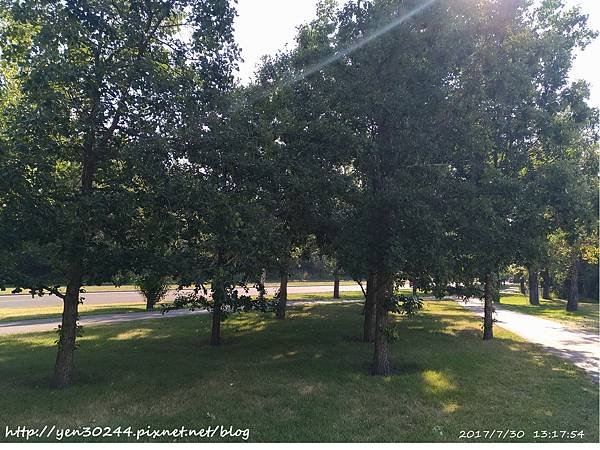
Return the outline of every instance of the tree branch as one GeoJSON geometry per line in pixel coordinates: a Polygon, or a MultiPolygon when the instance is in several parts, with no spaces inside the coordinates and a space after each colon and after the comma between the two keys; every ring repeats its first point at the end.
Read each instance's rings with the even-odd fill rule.
{"type": "Polygon", "coordinates": [[[361,281],[357,279],[354,279],[360,287],[364,297],[365,297],[365,301],[367,298],[367,294],[363,286],[361,281]]]}
{"type": "Polygon", "coordinates": [[[58,288],[47,286],[42,286],[42,289],[45,290],[49,291],[52,294],[64,300],[66,296],[65,294],[61,293],[58,289],[58,288]]]}

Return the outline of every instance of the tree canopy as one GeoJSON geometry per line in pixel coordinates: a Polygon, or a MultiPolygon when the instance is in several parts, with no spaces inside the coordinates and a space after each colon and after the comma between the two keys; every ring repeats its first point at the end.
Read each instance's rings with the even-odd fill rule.
{"type": "Polygon", "coordinates": [[[499,275],[514,264],[528,267],[532,304],[536,301],[539,273],[569,283],[568,310],[576,309],[582,261],[597,262],[598,186],[598,111],[588,105],[589,88],[585,82],[568,78],[575,52],[596,37],[578,8],[567,9],[561,1],[491,0],[350,0],[340,5],[331,0],[319,1],[315,20],[298,28],[294,47],[264,59],[250,84],[243,86],[233,80],[240,54],[232,32],[236,4],[227,0],[0,1],[0,169],[4,175],[0,180],[0,286],[61,297],[65,301],[53,384],[61,388],[71,383],[81,289],[86,285],[136,277],[146,292],[162,292],[167,280],[194,290],[180,293],[172,307],[207,308],[213,316],[211,345],[220,345],[220,323],[229,313],[256,309],[285,317],[287,280],[293,256],[314,246],[359,283],[366,279],[363,340],[374,343],[372,374],[391,374],[390,347],[396,336],[389,316],[399,313],[414,314],[422,307],[421,298],[397,295],[397,287],[409,279],[417,291],[483,297],[485,308],[483,339],[493,338],[493,300],[498,300],[499,275]],[[277,305],[267,304],[264,295],[264,270],[279,272],[281,284],[277,305]],[[259,287],[259,300],[247,295],[251,286],[259,287]]]}

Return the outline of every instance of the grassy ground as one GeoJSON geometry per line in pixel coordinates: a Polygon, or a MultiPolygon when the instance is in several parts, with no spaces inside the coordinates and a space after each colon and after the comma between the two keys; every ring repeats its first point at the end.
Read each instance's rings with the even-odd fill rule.
{"type": "Polygon", "coordinates": [[[557,321],[570,325],[574,325],[585,330],[598,332],[599,323],[599,303],[586,303],[580,302],[578,306],[578,311],[572,312],[565,311],[566,301],[557,299],[545,300],[540,298],[540,306],[534,306],[529,304],[528,297],[520,294],[503,294],[501,298],[501,306],[508,309],[523,313],[530,314],[557,321]]]}
{"type": "Polygon", "coordinates": [[[50,391],[47,387],[55,353],[54,332],[0,338],[0,429],[14,425],[71,427],[100,426],[165,429],[186,426],[192,428],[221,425],[250,429],[250,441],[458,441],[461,430],[524,430],[524,441],[533,441],[534,430],[584,430],[584,441],[598,442],[598,389],[581,370],[498,328],[495,341],[481,342],[479,320],[454,303],[427,301],[425,310],[414,319],[399,318],[400,339],[393,347],[395,375],[385,378],[368,376],[372,345],[360,342],[361,304],[313,305],[294,308],[286,321],[275,321],[270,315],[240,314],[223,323],[224,346],[215,349],[208,346],[209,316],[195,316],[86,328],[76,356],[76,385],[65,391],[50,391]]]}

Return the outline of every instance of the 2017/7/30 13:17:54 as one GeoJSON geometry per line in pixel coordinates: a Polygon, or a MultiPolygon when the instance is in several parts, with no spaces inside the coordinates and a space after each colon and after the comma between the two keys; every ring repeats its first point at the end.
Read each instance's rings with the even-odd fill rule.
{"type": "Polygon", "coordinates": [[[519,430],[503,429],[495,430],[461,430],[459,434],[459,439],[471,439],[500,440],[523,439],[534,437],[532,439],[567,439],[572,440],[584,438],[585,434],[583,430],[536,430],[533,432],[533,436],[528,436],[524,430],[519,430]]]}

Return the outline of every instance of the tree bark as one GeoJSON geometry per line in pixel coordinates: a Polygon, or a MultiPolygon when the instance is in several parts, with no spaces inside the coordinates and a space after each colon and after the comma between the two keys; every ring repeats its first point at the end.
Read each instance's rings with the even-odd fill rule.
{"type": "Polygon", "coordinates": [[[389,376],[391,373],[391,348],[387,331],[389,320],[388,311],[386,307],[386,303],[388,299],[393,293],[393,281],[388,279],[378,281],[383,283],[382,289],[378,288],[376,298],[376,315],[375,338],[375,344],[373,362],[371,371],[372,375],[389,376]]]}
{"type": "MultiPolygon", "coordinates": [[[[213,280],[214,288],[212,292],[213,296],[212,322],[211,331],[210,345],[214,347],[220,346],[221,342],[221,319],[222,307],[225,293],[224,289],[224,285],[220,277],[215,277],[218,278],[213,280]]],[[[221,259],[219,255],[219,262],[221,259]]]]}
{"type": "Polygon", "coordinates": [[[493,302],[496,303],[501,303],[501,279],[499,271],[495,274],[494,283],[493,302]]]}
{"type": "Polygon", "coordinates": [[[549,300],[551,299],[550,286],[550,276],[549,271],[547,268],[543,270],[542,275],[542,298],[545,299],[549,300]]]}
{"type": "Polygon", "coordinates": [[[539,296],[539,289],[538,272],[532,267],[528,267],[528,273],[529,295],[529,302],[531,305],[538,306],[540,305],[539,296]]]}
{"type": "Polygon", "coordinates": [[[151,311],[154,310],[154,306],[155,302],[153,299],[149,298],[147,298],[146,301],[146,309],[147,311],[151,311]]]}
{"type": "Polygon", "coordinates": [[[287,298],[288,276],[287,266],[286,268],[282,269],[280,273],[280,287],[279,292],[278,305],[276,313],[276,318],[280,320],[285,319],[286,315],[287,298]]]}
{"type": "Polygon", "coordinates": [[[412,294],[415,298],[417,295],[417,284],[416,280],[412,280],[411,285],[412,283],[412,294]]]}
{"type": "Polygon", "coordinates": [[[522,295],[526,295],[525,279],[523,275],[521,275],[520,280],[520,291],[522,295]]]}
{"type": "Polygon", "coordinates": [[[77,261],[68,273],[67,290],[63,300],[63,311],[58,343],[58,350],[55,365],[52,383],[52,387],[60,389],[67,387],[71,384],[73,375],[74,359],[74,354],[76,347],[78,313],[79,299],[79,293],[82,282],[82,273],[80,261],[77,261]]]}
{"type": "Polygon", "coordinates": [[[578,307],[579,293],[579,263],[578,259],[573,259],[570,270],[569,289],[566,310],[571,312],[573,311],[577,311],[578,307]]]}
{"type": "Polygon", "coordinates": [[[221,342],[220,340],[221,330],[221,302],[215,304],[213,308],[212,321],[211,334],[210,345],[214,347],[220,346],[221,342]]]}
{"type": "Polygon", "coordinates": [[[363,342],[374,342],[375,338],[376,312],[376,302],[377,280],[377,273],[370,271],[367,281],[367,294],[365,302],[363,330],[363,342]]]}
{"type": "Polygon", "coordinates": [[[483,336],[483,340],[489,340],[493,339],[493,276],[490,274],[486,274],[484,278],[484,321],[483,336]]]}
{"type": "Polygon", "coordinates": [[[333,295],[333,299],[339,299],[340,297],[340,279],[338,269],[336,269],[334,273],[334,284],[333,295]]]}

